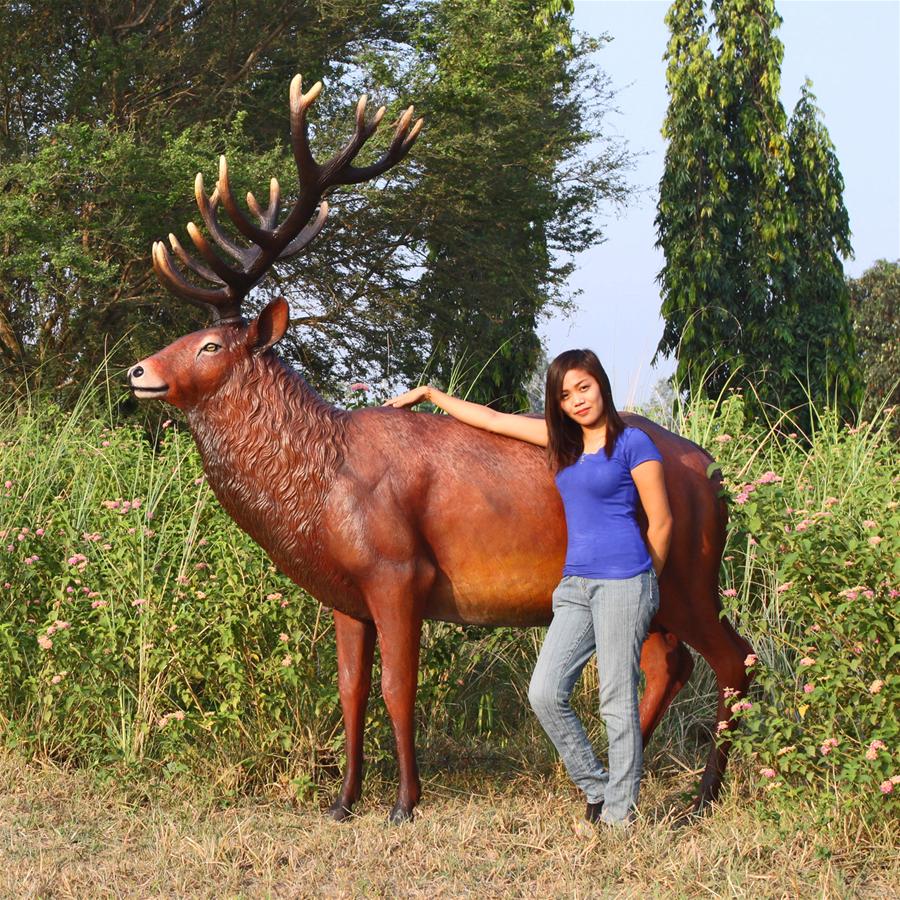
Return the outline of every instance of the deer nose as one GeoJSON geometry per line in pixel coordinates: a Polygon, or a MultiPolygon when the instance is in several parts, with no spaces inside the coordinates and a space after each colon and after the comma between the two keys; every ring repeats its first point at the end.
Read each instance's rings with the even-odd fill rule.
{"type": "Polygon", "coordinates": [[[141,377],[144,373],[142,366],[138,365],[129,370],[128,376],[130,380],[132,378],[137,378],[141,377]]]}

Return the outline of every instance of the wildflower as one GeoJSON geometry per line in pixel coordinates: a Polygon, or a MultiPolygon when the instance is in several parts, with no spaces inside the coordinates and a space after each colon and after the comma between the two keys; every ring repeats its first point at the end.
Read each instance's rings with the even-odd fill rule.
{"type": "Polygon", "coordinates": [[[737,590],[733,588],[729,588],[722,591],[723,596],[728,597],[733,597],[737,595],[737,590]]]}
{"type": "Polygon", "coordinates": [[[180,575],[176,577],[176,582],[181,585],[185,585],[189,583],[189,578],[185,575],[180,575]]]}
{"type": "Polygon", "coordinates": [[[750,710],[752,707],[752,702],[745,700],[740,701],[731,706],[731,711],[734,713],[750,710]]]}
{"type": "Polygon", "coordinates": [[[4,483],[4,487],[7,489],[11,489],[14,483],[10,480],[6,480],[4,483]]]}
{"type": "Polygon", "coordinates": [[[813,624],[810,628],[809,630],[813,632],[820,632],[822,627],[818,624],[813,624]]]}
{"type": "Polygon", "coordinates": [[[48,650],[52,648],[53,644],[52,640],[44,635],[40,635],[37,640],[39,646],[44,650],[48,650]]]}
{"type": "Polygon", "coordinates": [[[867,589],[863,591],[863,596],[867,598],[868,599],[873,599],[875,595],[874,591],[870,589],[867,589]]]}
{"type": "Polygon", "coordinates": [[[873,535],[868,538],[868,544],[874,547],[877,546],[881,543],[883,539],[882,537],[873,535]]]}
{"type": "Polygon", "coordinates": [[[848,599],[852,601],[857,599],[858,595],[858,589],[846,589],[842,591],[841,590],[840,595],[844,596],[848,599]]]}
{"type": "Polygon", "coordinates": [[[793,585],[794,581],[788,581],[776,587],[776,593],[783,593],[790,589],[793,585]]]}
{"type": "Polygon", "coordinates": [[[142,506],[142,501],[140,498],[136,498],[131,501],[131,509],[138,509],[142,506]]]}
{"type": "Polygon", "coordinates": [[[204,546],[208,544],[208,540],[205,538],[201,538],[197,541],[199,546],[204,546]]]}
{"type": "Polygon", "coordinates": [[[824,741],[820,747],[820,753],[824,756],[828,755],[831,751],[839,745],[839,740],[836,738],[829,738],[824,741]]]}
{"type": "Polygon", "coordinates": [[[371,390],[371,388],[368,384],[361,382],[356,382],[358,383],[351,384],[349,388],[350,391],[358,391],[367,392],[371,390]]]}
{"type": "Polygon", "coordinates": [[[725,699],[729,699],[735,697],[739,695],[739,691],[730,687],[725,687],[723,693],[725,699]]]}
{"type": "Polygon", "coordinates": [[[172,718],[178,721],[183,721],[185,717],[185,713],[181,710],[177,710],[171,714],[172,718]]]}
{"type": "Polygon", "coordinates": [[[877,528],[878,524],[875,520],[867,519],[862,522],[863,528],[870,529],[877,528]]]}
{"type": "Polygon", "coordinates": [[[717,733],[720,733],[724,731],[728,728],[729,724],[728,722],[723,720],[718,722],[716,728],[717,733]]]}
{"type": "Polygon", "coordinates": [[[60,631],[69,629],[72,625],[67,621],[57,619],[55,622],[55,628],[60,631]]]}
{"type": "Polygon", "coordinates": [[[752,546],[756,546],[759,544],[758,543],[754,537],[750,536],[748,539],[748,545],[752,546]]]}
{"type": "Polygon", "coordinates": [[[805,694],[813,693],[814,689],[814,685],[810,683],[804,683],[803,690],[805,694]]]}
{"type": "Polygon", "coordinates": [[[894,775],[889,779],[892,784],[897,785],[895,784],[900,784],[900,775],[894,775]]]}
{"type": "Polygon", "coordinates": [[[103,500],[102,505],[108,509],[116,509],[119,507],[120,501],[118,500],[103,500]]]}
{"type": "Polygon", "coordinates": [[[814,665],[815,661],[813,658],[806,656],[801,658],[799,662],[800,665],[806,667],[814,665]]]}
{"type": "Polygon", "coordinates": [[[290,655],[286,655],[281,661],[281,666],[287,668],[292,664],[292,658],[290,655]]]}
{"type": "Polygon", "coordinates": [[[289,605],[289,601],[287,599],[283,599],[280,603],[281,608],[285,608],[289,605]]]}
{"type": "Polygon", "coordinates": [[[172,420],[170,419],[166,419],[162,424],[162,428],[167,429],[165,428],[169,428],[172,424],[172,420]]]}
{"type": "Polygon", "coordinates": [[[72,594],[75,592],[75,588],[70,585],[65,588],[67,594],[72,594]]]}
{"type": "Polygon", "coordinates": [[[63,674],[55,674],[51,679],[51,683],[55,685],[60,683],[63,678],[63,674]]]}
{"type": "Polygon", "coordinates": [[[716,437],[715,441],[723,444],[732,441],[732,436],[728,434],[721,434],[716,437]]]}
{"type": "Polygon", "coordinates": [[[777,751],[776,756],[781,756],[796,750],[796,745],[789,745],[781,748],[777,751]]]}
{"type": "Polygon", "coordinates": [[[749,498],[749,493],[745,492],[742,492],[734,497],[734,502],[739,505],[743,505],[746,504],[749,498]]]}
{"type": "Polygon", "coordinates": [[[851,648],[853,653],[858,655],[862,653],[864,648],[861,644],[856,644],[851,648]]]}
{"type": "Polygon", "coordinates": [[[881,679],[875,679],[870,685],[868,689],[869,693],[874,695],[879,693],[882,689],[884,685],[884,681],[881,679]]]}
{"type": "Polygon", "coordinates": [[[784,479],[772,471],[767,471],[757,479],[757,484],[766,484],[782,482],[784,479]]]}
{"type": "Polygon", "coordinates": [[[829,496],[823,502],[824,506],[829,507],[836,505],[840,502],[837,497],[829,496]]]}
{"type": "Polygon", "coordinates": [[[146,598],[137,598],[132,601],[132,606],[136,607],[140,607],[146,604],[146,598]]]}
{"type": "Polygon", "coordinates": [[[283,632],[279,634],[279,641],[284,642],[288,642],[289,640],[289,636],[285,633],[283,632]]]}
{"type": "Polygon", "coordinates": [[[273,592],[266,595],[266,599],[271,601],[278,600],[282,599],[282,594],[277,592],[273,592]]]}
{"type": "Polygon", "coordinates": [[[8,590],[9,588],[10,590],[12,586],[11,583],[7,582],[4,583],[4,588],[8,590]]]}
{"type": "Polygon", "coordinates": [[[891,780],[885,780],[879,785],[881,793],[886,795],[891,793],[893,790],[894,782],[891,780]]]}
{"type": "Polygon", "coordinates": [[[758,657],[753,653],[747,655],[744,661],[745,667],[749,667],[753,665],[757,662],[758,657]]]}
{"type": "Polygon", "coordinates": [[[108,606],[108,602],[104,600],[94,600],[91,604],[91,608],[94,609],[104,608],[108,606]]]}
{"type": "Polygon", "coordinates": [[[880,740],[873,740],[870,744],[865,755],[868,760],[875,760],[877,757],[879,750],[887,749],[884,742],[880,740]]]}
{"type": "Polygon", "coordinates": [[[765,767],[760,769],[760,774],[765,778],[770,779],[776,777],[776,771],[769,767],[765,767]]]}

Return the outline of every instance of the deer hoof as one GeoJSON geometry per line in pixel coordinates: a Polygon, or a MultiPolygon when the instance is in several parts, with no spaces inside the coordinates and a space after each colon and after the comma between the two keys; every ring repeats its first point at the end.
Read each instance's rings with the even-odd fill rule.
{"type": "Polygon", "coordinates": [[[352,810],[350,806],[344,803],[339,796],[327,810],[327,815],[337,822],[344,821],[352,816],[352,810]]]}
{"type": "Polygon", "coordinates": [[[389,823],[393,825],[398,825],[412,821],[414,816],[413,809],[403,805],[398,801],[393,807],[389,815],[389,823]]]}

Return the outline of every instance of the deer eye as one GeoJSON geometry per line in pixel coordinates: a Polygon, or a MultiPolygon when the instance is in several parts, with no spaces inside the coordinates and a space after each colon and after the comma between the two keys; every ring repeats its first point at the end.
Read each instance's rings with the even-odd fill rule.
{"type": "Polygon", "coordinates": [[[220,349],[220,345],[213,342],[209,342],[201,348],[202,352],[213,353],[220,349]]]}

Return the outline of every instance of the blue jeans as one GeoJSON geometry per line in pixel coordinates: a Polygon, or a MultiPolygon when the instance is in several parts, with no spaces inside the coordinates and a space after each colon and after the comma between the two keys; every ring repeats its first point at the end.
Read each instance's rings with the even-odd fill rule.
{"type": "Polygon", "coordinates": [[[544,729],[560,755],[572,780],[585,793],[588,803],[604,802],[601,819],[610,824],[627,822],[634,816],[642,771],[642,744],[638,708],[638,692],[641,648],[660,601],[655,573],[648,571],[626,579],[592,579],[566,575],[553,593],[553,616],[530,683],[529,699],[544,729]],[[600,711],[606,725],[609,744],[609,772],[597,759],[581,723],[570,706],[571,693],[584,667],[596,650],[600,689],[600,711]]]}

